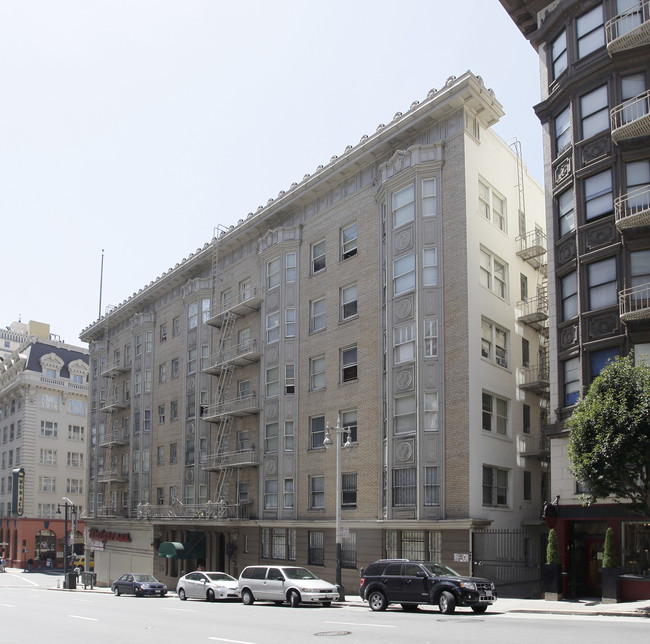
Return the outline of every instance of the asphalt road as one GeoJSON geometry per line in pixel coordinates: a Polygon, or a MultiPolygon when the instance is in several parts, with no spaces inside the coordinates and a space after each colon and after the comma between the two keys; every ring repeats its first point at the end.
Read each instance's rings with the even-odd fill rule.
{"type": "Polygon", "coordinates": [[[338,640],[345,643],[391,644],[410,641],[424,644],[428,642],[522,644],[557,644],[582,642],[597,643],[625,639],[626,644],[648,642],[650,635],[650,623],[642,618],[512,614],[499,611],[498,606],[482,616],[463,609],[450,616],[441,615],[436,609],[427,607],[408,614],[398,608],[376,613],[363,606],[303,607],[295,609],[259,603],[247,607],[238,602],[210,603],[199,601],[181,601],[173,594],[163,598],[116,597],[106,592],[71,592],[53,589],[57,582],[50,576],[37,574],[8,573],[0,575],[0,643],[41,641],[50,643],[91,642],[95,644],[129,641],[143,643],[227,642],[233,644],[274,644],[316,642],[338,640]]]}

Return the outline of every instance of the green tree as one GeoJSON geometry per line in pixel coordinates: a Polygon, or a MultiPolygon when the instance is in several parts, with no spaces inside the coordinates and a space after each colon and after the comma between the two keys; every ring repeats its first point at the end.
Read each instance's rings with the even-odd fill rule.
{"type": "Polygon", "coordinates": [[[561,559],[560,555],[558,539],[554,529],[550,529],[547,540],[546,564],[556,565],[561,563],[561,559]]]}
{"type": "Polygon", "coordinates": [[[589,504],[614,495],[613,502],[629,502],[631,510],[647,516],[650,512],[650,367],[645,361],[635,366],[632,356],[620,357],[605,367],[593,382],[587,394],[580,399],[573,413],[565,425],[569,432],[568,456],[572,473],[587,491],[582,496],[583,502],[589,504]]]}
{"type": "Polygon", "coordinates": [[[614,533],[612,528],[608,527],[606,531],[604,545],[602,567],[604,568],[617,567],[617,557],[614,539],[614,533]]]}

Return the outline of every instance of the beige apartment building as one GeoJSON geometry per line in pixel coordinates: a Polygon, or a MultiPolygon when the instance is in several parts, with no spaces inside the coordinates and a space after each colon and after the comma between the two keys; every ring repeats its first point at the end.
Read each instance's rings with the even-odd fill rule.
{"type": "Polygon", "coordinates": [[[526,172],[517,143],[508,145],[490,129],[503,115],[502,105],[480,78],[467,71],[396,116],[229,228],[216,227],[213,239],[85,329],[80,338],[90,343],[90,433],[88,520],[99,582],[106,585],[127,569],[153,572],[169,584],[199,564],[236,575],[248,564],[271,561],[306,565],[333,581],[336,567],[336,516],[341,516],[342,584],[355,593],[360,569],[381,556],[440,559],[466,573],[472,569],[473,536],[489,527],[513,531],[540,528],[548,453],[540,431],[547,405],[546,278],[543,190],[526,172]],[[336,450],[323,448],[326,436],[340,442],[340,495],[337,500],[336,450]]]}
{"type": "Polygon", "coordinates": [[[87,451],[86,426],[88,415],[88,349],[63,343],[53,338],[48,324],[31,321],[27,324],[13,323],[10,328],[17,342],[14,350],[0,358],[0,549],[9,565],[29,567],[62,567],[67,534],[68,553],[84,554],[83,520],[87,495],[87,451]]]}

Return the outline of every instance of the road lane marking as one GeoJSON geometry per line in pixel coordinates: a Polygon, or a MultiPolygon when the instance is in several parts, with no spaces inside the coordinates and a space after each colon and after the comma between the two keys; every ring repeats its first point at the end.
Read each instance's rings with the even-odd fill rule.
{"type": "Polygon", "coordinates": [[[90,621],[100,621],[96,618],[86,617],[82,616],[74,615],[68,615],[68,617],[78,619],[90,621]]]}
{"type": "Polygon", "coordinates": [[[0,607],[6,607],[13,608],[17,607],[15,605],[5,604],[0,604],[0,607]]]}
{"type": "Polygon", "coordinates": [[[330,621],[326,621],[325,623],[342,625],[355,626],[369,626],[381,628],[397,628],[393,625],[386,625],[367,623],[352,623],[348,622],[330,621]]]}
{"type": "Polygon", "coordinates": [[[208,639],[216,641],[227,642],[234,644],[256,644],[254,643],[244,641],[228,639],[213,637],[209,637],[208,639]]]}

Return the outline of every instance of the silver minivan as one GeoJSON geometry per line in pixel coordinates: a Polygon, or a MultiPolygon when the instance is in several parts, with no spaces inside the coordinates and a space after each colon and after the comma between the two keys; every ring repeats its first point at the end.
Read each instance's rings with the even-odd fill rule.
{"type": "Polygon", "coordinates": [[[332,601],[338,599],[338,592],[337,587],[326,581],[321,580],[306,568],[297,566],[277,566],[258,565],[245,568],[239,578],[237,592],[244,604],[251,605],[255,601],[272,601],[278,605],[287,602],[293,607],[297,607],[302,603],[317,603],[323,606],[330,606],[332,601]]]}

